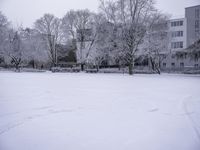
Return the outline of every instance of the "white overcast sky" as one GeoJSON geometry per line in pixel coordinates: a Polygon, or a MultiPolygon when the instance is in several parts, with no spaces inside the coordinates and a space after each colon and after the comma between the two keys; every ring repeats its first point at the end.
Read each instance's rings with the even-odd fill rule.
{"type": "MultiPolygon", "coordinates": [[[[99,3],[98,0],[0,0],[0,11],[2,11],[14,25],[14,26],[18,26],[21,25],[30,27],[32,26],[34,21],[39,18],[45,13],[52,13],[58,17],[62,17],[68,10],[73,9],[83,9],[87,8],[93,11],[98,11],[98,7],[99,3]]],[[[200,0],[157,0],[156,3],[156,7],[160,10],[166,13],[170,14],[174,17],[183,17],[184,15],[184,8],[187,7],[196,5],[200,5],[200,0]]]]}

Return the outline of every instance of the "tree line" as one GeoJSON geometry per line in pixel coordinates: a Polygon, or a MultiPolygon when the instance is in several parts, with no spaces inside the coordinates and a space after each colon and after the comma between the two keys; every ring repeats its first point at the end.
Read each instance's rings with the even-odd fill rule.
{"type": "Polygon", "coordinates": [[[168,36],[167,35],[167,24],[168,16],[156,9],[154,0],[100,0],[99,8],[99,12],[95,13],[86,9],[82,10],[69,10],[61,19],[51,14],[45,14],[34,22],[33,28],[26,28],[20,27],[17,29],[13,29],[6,16],[4,16],[0,11],[0,61],[3,61],[8,64],[14,65],[17,70],[22,65],[31,62],[42,64],[49,63],[51,68],[58,65],[58,45],[75,45],[76,60],[83,70],[87,64],[92,64],[98,66],[109,63],[121,66],[128,66],[129,74],[133,74],[134,64],[135,66],[135,60],[142,56],[150,61],[152,68],[159,71],[159,65],[162,59],[161,52],[167,49],[168,36]]]}

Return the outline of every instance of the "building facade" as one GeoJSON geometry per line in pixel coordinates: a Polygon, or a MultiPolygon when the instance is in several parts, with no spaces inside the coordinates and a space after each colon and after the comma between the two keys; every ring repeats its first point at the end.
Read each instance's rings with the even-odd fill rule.
{"type": "Polygon", "coordinates": [[[186,49],[195,42],[199,40],[200,38],[200,5],[197,6],[189,7],[185,9],[185,18],[173,19],[171,19],[168,23],[168,29],[169,29],[168,33],[169,39],[168,52],[166,52],[166,55],[161,64],[161,68],[164,70],[182,70],[186,68],[187,69],[200,69],[200,60],[198,59],[191,58],[188,53],[186,49]]]}
{"type": "Polygon", "coordinates": [[[197,6],[189,7],[185,9],[185,17],[187,20],[187,46],[189,46],[193,44],[193,43],[199,39],[200,39],[200,5],[197,6]]]}
{"type": "Polygon", "coordinates": [[[172,52],[183,49],[187,48],[187,20],[186,18],[182,18],[180,19],[173,19],[169,21],[168,25],[169,33],[168,32],[169,38],[169,47],[168,47],[170,50],[172,52]]]}

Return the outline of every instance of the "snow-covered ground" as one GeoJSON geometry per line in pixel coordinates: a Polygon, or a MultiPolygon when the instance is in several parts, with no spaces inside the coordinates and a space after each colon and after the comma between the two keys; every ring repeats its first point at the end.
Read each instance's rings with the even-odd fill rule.
{"type": "Polygon", "coordinates": [[[18,73],[0,72],[0,150],[200,150],[200,76],[172,75],[136,75],[132,76],[115,74],[75,74],[31,73],[18,73]]]}

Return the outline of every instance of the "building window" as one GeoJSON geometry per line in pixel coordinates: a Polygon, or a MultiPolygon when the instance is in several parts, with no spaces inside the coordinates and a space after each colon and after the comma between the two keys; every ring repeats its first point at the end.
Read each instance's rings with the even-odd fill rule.
{"type": "Polygon", "coordinates": [[[195,68],[199,68],[197,67],[200,65],[196,64],[194,66],[195,68]]]}
{"type": "Polygon", "coordinates": [[[171,44],[171,48],[174,49],[183,48],[183,42],[172,42],[171,44]]]}
{"type": "Polygon", "coordinates": [[[180,54],[179,57],[181,59],[183,59],[183,54],[180,54]]]}
{"type": "Polygon", "coordinates": [[[200,10],[198,9],[196,9],[195,12],[195,18],[200,18],[200,10]]]}
{"type": "Polygon", "coordinates": [[[184,54],[184,59],[187,59],[187,53],[184,54]]]}
{"type": "Polygon", "coordinates": [[[175,67],[175,63],[171,63],[171,66],[174,67],[175,67]]]}
{"type": "Polygon", "coordinates": [[[183,31],[174,31],[176,32],[172,32],[172,37],[183,37],[183,31]]]}
{"type": "Polygon", "coordinates": [[[178,37],[183,37],[183,31],[178,31],[178,37]]]}
{"type": "Polygon", "coordinates": [[[180,42],[180,48],[183,48],[183,42],[180,42]]]}
{"type": "Polygon", "coordinates": [[[174,59],[175,58],[175,54],[172,54],[171,58],[174,59]]]}
{"type": "Polygon", "coordinates": [[[182,26],[183,26],[183,21],[173,21],[175,22],[171,22],[171,27],[182,26]]]}
{"type": "Polygon", "coordinates": [[[199,20],[196,20],[195,23],[195,28],[199,28],[200,24],[199,26],[199,20]]]}
{"type": "Polygon", "coordinates": [[[182,68],[184,67],[184,63],[182,61],[180,64],[181,69],[182,68]]]}
{"type": "Polygon", "coordinates": [[[163,63],[163,67],[166,68],[166,63],[163,63]]]}
{"type": "Polygon", "coordinates": [[[183,21],[180,21],[180,26],[183,26],[183,21]]]}

